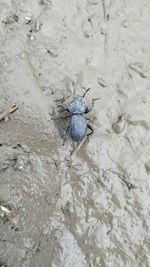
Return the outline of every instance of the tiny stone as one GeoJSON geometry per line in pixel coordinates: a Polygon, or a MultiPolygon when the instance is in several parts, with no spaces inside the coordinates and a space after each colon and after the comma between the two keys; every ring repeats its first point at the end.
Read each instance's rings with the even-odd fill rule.
{"type": "Polygon", "coordinates": [[[48,227],[43,230],[43,235],[46,236],[49,232],[49,228],[48,227]]]}

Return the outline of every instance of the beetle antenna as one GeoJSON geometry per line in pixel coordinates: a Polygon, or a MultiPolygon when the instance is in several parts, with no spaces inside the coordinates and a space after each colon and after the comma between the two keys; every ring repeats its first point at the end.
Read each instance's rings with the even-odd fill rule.
{"type": "Polygon", "coordinates": [[[84,93],[82,97],[84,98],[86,94],[91,88],[88,88],[84,93]]]}

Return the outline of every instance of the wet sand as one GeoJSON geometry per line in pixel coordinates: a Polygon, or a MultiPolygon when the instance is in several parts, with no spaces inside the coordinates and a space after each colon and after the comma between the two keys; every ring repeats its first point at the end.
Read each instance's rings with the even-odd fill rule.
{"type": "Polygon", "coordinates": [[[150,142],[150,72],[149,68],[150,56],[150,15],[150,3],[145,0],[141,1],[125,0],[119,1],[91,0],[75,1],[43,0],[39,1],[25,0],[0,0],[1,13],[0,24],[0,94],[1,112],[16,102],[19,108],[4,121],[0,121],[0,203],[6,203],[17,213],[17,224],[0,217],[0,266],[25,267],[144,267],[150,266],[150,142]],[[82,95],[87,88],[92,87],[84,99],[89,107],[93,98],[101,98],[96,102],[92,111],[87,116],[94,128],[94,133],[83,144],[77,152],[72,154],[74,145],[69,138],[62,147],[62,136],[67,120],[53,120],[52,118],[59,115],[58,100],[67,98],[73,94],[72,81],[76,94],[82,95]]]}

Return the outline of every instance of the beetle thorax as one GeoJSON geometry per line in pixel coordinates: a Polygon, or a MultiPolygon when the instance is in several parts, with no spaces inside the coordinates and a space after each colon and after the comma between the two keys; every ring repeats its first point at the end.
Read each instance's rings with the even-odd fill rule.
{"type": "Polygon", "coordinates": [[[86,106],[84,102],[80,100],[75,98],[74,100],[69,103],[68,108],[71,113],[84,113],[86,109],[86,106]]]}

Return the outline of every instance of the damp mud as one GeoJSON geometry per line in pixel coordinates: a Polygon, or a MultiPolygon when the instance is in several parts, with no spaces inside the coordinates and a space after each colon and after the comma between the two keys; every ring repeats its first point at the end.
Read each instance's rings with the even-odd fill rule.
{"type": "Polygon", "coordinates": [[[141,1],[125,0],[85,0],[81,1],[53,0],[0,0],[0,109],[1,113],[16,103],[18,109],[0,122],[0,203],[2,211],[0,215],[0,266],[17,267],[140,267],[150,267],[150,103],[150,15],[150,2],[145,0],[141,1]],[[88,87],[92,88],[85,96],[86,105],[90,107],[92,99],[99,98],[91,112],[87,116],[95,132],[78,147],[68,137],[63,147],[62,134],[67,123],[66,119],[54,120],[54,116],[59,116],[59,105],[75,92],[82,96],[88,87]],[[15,216],[15,220],[10,219],[11,211],[15,216]]]}

